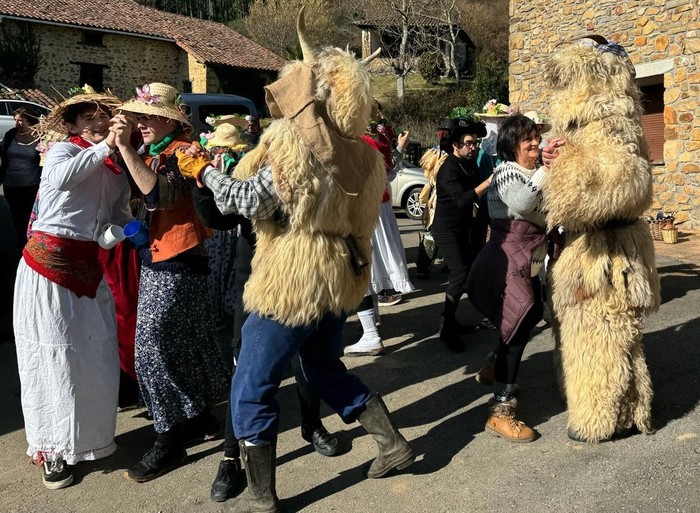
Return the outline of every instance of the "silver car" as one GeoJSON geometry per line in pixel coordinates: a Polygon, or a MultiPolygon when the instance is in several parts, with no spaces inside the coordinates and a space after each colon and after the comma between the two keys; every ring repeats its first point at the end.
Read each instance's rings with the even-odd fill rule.
{"type": "Polygon", "coordinates": [[[424,175],[422,169],[404,160],[395,178],[391,183],[392,207],[403,209],[408,217],[413,220],[421,220],[425,206],[419,202],[419,196],[424,185],[428,183],[428,179],[424,175]]]}

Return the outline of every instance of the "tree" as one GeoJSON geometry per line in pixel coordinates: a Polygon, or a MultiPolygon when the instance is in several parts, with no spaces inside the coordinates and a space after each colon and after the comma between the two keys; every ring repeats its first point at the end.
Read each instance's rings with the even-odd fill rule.
{"type": "Polygon", "coordinates": [[[423,14],[433,2],[428,0],[368,0],[362,7],[361,12],[366,22],[371,23],[376,19],[376,25],[380,33],[380,44],[383,50],[381,57],[384,61],[389,63],[396,78],[397,88],[397,97],[402,100],[405,95],[405,81],[408,74],[413,71],[421,54],[430,49],[435,47],[435,32],[426,28],[427,17],[423,14]]]}
{"type": "Polygon", "coordinates": [[[317,41],[325,45],[344,46],[349,42],[348,33],[341,28],[339,7],[335,4],[324,0],[254,0],[250,6],[248,15],[235,26],[244,34],[275,53],[286,58],[297,58],[301,56],[296,31],[296,20],[300,9],[304,4],[306,24],[311,41],[317,41]]]}
{"type": "Polygon", "coordinates": [[[249,6],[253,0],[136,0],[142,5],[177,14],[221,22],[228,22],[247,15],[249,6]]]}
{"type": "Polygon", "coordinates": [[[0,70],[3,82],[12,87],[29,87],[33,86],[35,75],[45,62],[40,51],[40,43],[29,24],[24,22],[18,22],[16,31],[10,30],[6,23],[2,23],[2,41],[0,41],[0,70]]]}

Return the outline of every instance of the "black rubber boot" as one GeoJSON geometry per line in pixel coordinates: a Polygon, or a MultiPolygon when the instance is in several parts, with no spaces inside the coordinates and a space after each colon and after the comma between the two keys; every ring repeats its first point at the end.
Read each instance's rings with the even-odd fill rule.
{"type": "Polygon", "coordinates": [[[256,446],[246,446],[242,439],[239,443],[244,464],[247,481],[247,489],[240,497],[234,507],[233,513],[278,513],[278,499],[276,495],[275,480],[275,471],[276,441],[266,445],[256,446]]]}
{"type": "Polygon", "coordinates": [[[379,451],[378,455],[372,463],[367,473],[368,478],[378,478],[384,476],[393,469],[401,470],[412,464],[415,459],[414,453],[406,440],[394,426],[391,421],[388,410],[381,397],[377,394],[366,403],[364,411],[360,414],[358,420],[377,443],[379,451]]]}

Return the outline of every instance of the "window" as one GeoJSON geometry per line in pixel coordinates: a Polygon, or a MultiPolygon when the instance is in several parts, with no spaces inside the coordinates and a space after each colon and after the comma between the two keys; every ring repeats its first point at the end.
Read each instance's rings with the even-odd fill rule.
{"type": "Polygon", "coordinates": [[[82,31],[82,43],[87,45],[102,46],[103,44],[103,33],[99,32],[89,31],[82,31]]]}
{"type": "Polygon", "coordinates": [[[93,87],[96,91],[104,91],[104,71],[105,65],[79,62],[74,62],[81,67],[77,86],[81,87],[86,84],[88,84],[93,87]]]}
{"type": "Polygon", "coordinates": [[[188,80],[184,80],[182,84],[182,93],[191,93],[192,91],[192,81],[188,80]]]}
{"type": "Polygon", "coordinates": [[[640,89],[643,95],[642,100],[642,105],[644,112],[642,118],[642,126],[645,138],[649,148],[649,157],[651,162],[658,164],[663,163],[663,149],[665,140],[664,133],[665,126],[664,121],[664,88],[663,83],[655,83],[657,84],[641,85],[640,89]]]}

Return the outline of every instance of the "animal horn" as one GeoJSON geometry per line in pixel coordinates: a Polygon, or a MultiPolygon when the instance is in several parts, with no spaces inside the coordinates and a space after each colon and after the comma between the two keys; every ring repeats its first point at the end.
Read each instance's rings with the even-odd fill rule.
{"type": "Polygon", "coordinates": [[[375,50],[372,54],[365,58],[361,60],[362,64],[366,65],[376,58],[380,55],[382,50],[381,47],[375,50]]]}
{"type": "Polygon", "coordinates": [[[312,48],[307,41],[305,32],[306,30],[304,18],[304,8],[303,4],[298,14],[297,23],[297,33],[302,53],[304,63],[309,64],[313,61],[313,57],[314,53],[312,48]]]}

